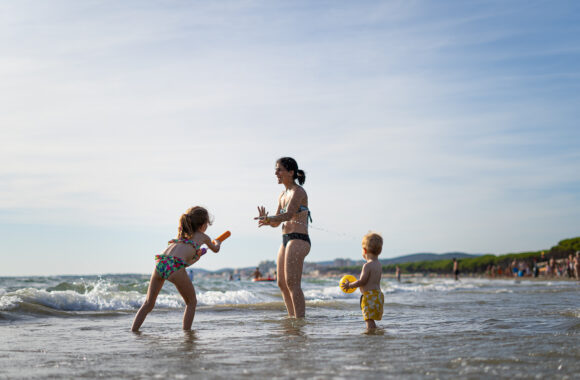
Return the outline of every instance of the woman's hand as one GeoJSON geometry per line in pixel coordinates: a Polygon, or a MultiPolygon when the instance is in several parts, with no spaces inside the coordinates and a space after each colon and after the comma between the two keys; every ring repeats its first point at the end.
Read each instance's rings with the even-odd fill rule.
{"type": "Polygon", "coordinates": [[[258,227],[260,227],[265,225],[269,225],[270,221],[268,217],[268,212],[266,211],[264,206],[258,206],[258,208],[259,216],[254,218],[254,220],[258,220],[258,227]]]}

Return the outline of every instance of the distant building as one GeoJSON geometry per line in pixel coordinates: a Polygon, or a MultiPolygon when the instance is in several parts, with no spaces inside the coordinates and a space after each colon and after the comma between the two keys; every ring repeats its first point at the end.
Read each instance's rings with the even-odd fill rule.
{"type": "Polygon", "coordinates": [[[353,261],[350,259],[345,259],[339,258],[334,260],[334,266],[339,267],[347,266],[351,266],[354,265],[353,261]]]}
{"type": "Polygon", "coordinates": [[[261,261],[258,266],[259,269],[261,273],[265,274],[269,273],[273,273],[275,272],[277,267],[275,261],[267,260],[265,261],[261,261]]]}
{"type": "Polygon", "coordinates": [[[308,262],[304,262],[303,267],[303,273],[307,274],[318,270],[319,269],[319,265],[316,263],[308,262]]]}

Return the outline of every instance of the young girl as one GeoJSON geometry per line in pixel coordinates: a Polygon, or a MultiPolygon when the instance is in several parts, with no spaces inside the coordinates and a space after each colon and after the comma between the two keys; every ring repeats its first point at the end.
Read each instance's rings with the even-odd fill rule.
{"type": "Polygon", "coordinates": [[[197,301],[194,287],[186,272],[185,268],[198,261],[203,253],[200,247],[204,244],[215,253],[220,251],[220,241],[211,239],[205,232],[207,228],[211,223],[208,211],[202,207],[197,206],[189,209],[180,218],[179,222],[178,237],[169,241],[169,245],[162,254],[155,256],[156,265],[151,277],[146,299],[136,315],[132,327],[132,331],[138,331],[148,314],[154,307],[156,299],[164,284],[166,279],[174,284],[183,298],[186,305],[183,320],[183,330],[190,330],[194,317],[197,301]]]}

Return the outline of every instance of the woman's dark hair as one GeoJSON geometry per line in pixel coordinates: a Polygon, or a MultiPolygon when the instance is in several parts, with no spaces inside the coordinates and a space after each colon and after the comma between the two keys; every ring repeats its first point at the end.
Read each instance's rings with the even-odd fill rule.
{"type": "Polygon", "coordinates": [[[278,158],[277,163],[281,165],[288,171],[292,171],[294,172],[293,179],[296,180],[296,178],[301,186],[305,183],[305,172],[302,170],[298,169],[298,165],[296,161],[292,158],[290,157],[283,157],[279,159],[278,158]]]}

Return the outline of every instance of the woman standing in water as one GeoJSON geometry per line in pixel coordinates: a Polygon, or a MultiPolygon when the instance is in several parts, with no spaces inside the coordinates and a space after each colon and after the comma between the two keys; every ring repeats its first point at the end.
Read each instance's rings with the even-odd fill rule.
{"type": "Polygon", "coordinates": [[[308,208],[308,198],[305,190],[301,186],[305,181],[305,174],[303,170],[299,170],[296,161],[289,157],[283,157],[276,162],[275,173],[279,183],[284,185],[285,189],[279,197],[277,210],[275,216],[269,216],[263,205],[258,207],[259,216],[257,218],[260,227],[266,225],[277,227],[282,223],[282,241],[277,258],[277,281],[282,293],[283,298],[290,317],[301,318],[305,316],[305,301],[301,286],[301,280],[304,260],[312,247],[308,233],[308,222],[310,218],[310,212],[308,208]],[[299,185],[294,181],[298,180],[299,185]]]}

